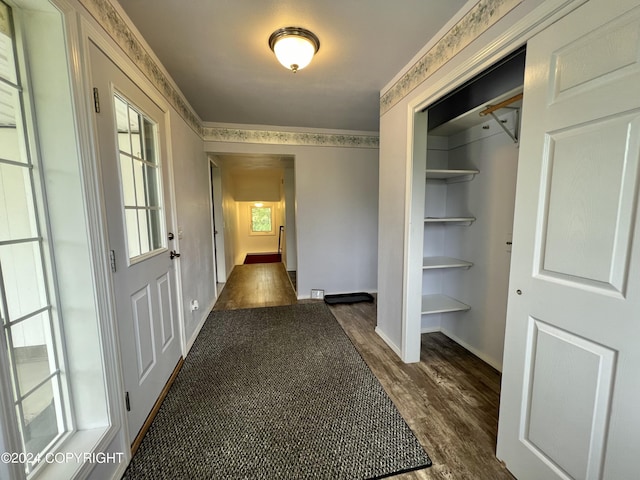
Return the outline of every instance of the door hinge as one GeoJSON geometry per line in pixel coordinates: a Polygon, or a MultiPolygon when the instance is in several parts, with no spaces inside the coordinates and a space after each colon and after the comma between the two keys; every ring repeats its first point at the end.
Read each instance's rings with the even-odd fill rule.
{"type": "Polygon", "coordinates": [[[94,87],[93,90],[94,108],[96,113],[100,113],[100,108],[99,93],[98,88],[94,87]]]}
{"type": "Polygon", "coordinates": [[[130,402],[129,392],[126,392],[125,397],[125,401],[126,409],[127,411],[131,411],[130,402]]]}
{"type": "Polygon", "coordinates": [[[116,272],[116,265],[115,252],[114,250],[110,250],[109,254],[110,260],[111,271],[114,273],[116,272]]]}

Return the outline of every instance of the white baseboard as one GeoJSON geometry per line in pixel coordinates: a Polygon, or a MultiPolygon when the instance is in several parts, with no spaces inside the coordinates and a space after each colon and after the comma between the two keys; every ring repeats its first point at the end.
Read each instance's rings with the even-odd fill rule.
{"type": "Polygon", "coordinates": [[[501,362],[496,361],[484,353],[473,347],[449,331],[442,329],[440,331],[446,336],[491,366],[500,372],[502,371],[502,366],[501,362]]]}
{"type": "Polygon", "coordinates": [[[429,333],[442,332],[442,331],[441,327],[437,326],[439,327],[430,327],[422,328],[421,330],[421,334],[429,333]]]}
{"type": "Polygon", "coordinates": [[[401,360],[402,358],[402,354],[401,349],[390,340],[388,336],[377,327],[376,326],[375,331],[375,332],[378,336],[382,338],[383,340],[392,350],[401,360]]]}
{"type": "Polygon", "coordinates": [[[207,310],[203,310],[203,312],[206,312],[200,320],[190,339],[187,341],[185,353],[184,357],[186,358],[205,322],[213,308],[217,300],[217,298],[213,300],[213,301],[207,310]]]}

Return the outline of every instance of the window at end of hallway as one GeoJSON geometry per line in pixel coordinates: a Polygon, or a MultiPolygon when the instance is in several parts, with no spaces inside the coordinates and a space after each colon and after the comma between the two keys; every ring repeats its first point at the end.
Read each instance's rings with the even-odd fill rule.
{"type": "Polygon", "coordinates": [[[253,235],[264,235],[273,234],[273,210],[271,206],[266,206],[263,204],[255,204],[250,206],[250,212],[251,224],[250,233],[253,235]]]}

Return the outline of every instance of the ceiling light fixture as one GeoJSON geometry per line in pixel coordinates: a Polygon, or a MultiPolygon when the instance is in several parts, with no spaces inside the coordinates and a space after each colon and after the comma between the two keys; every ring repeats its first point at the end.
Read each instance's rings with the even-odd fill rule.
{"type": "Polygon", "coordinates": [[[320,42],[317,36],[310,31],[300,27],[286,27],[275,31],[271,35],[269,39],[269,45],[271,49],[275,54],[278,60],[285,68],[289,69],[295,73],[308,65],[317,51],[319,50],[320,42]]]}

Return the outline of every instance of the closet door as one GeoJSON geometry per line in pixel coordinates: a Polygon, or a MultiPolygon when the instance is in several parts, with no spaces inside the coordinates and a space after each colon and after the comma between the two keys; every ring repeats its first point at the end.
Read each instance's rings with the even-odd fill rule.
{"type": "Polygon", "coordinates": [[[591,0],[535,37],[528,45],[512,260],[497,455],[518,479],[637,479],[640,448],[640,412],[638,408],[640,355],[640,223],[637,216],[640,145],[640,5],[637,0],[591,0]]]}

